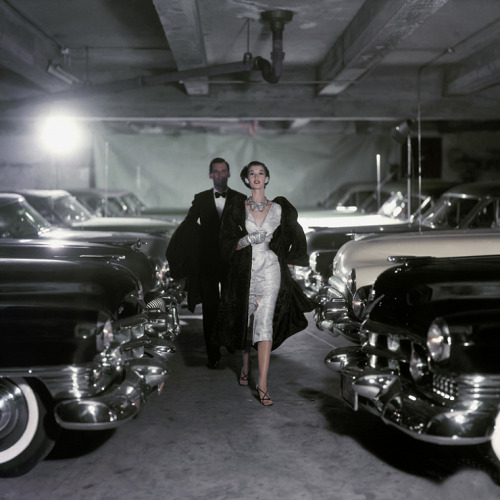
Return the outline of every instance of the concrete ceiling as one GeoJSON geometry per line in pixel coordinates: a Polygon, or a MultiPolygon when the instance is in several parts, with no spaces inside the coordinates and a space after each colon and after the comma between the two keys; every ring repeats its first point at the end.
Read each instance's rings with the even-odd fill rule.
{"type": "Polygon", "coordinates": [[[0,0],[0,127],[5,128],[48,111],[65,108],[74,115],[93,121],[103,121],[106,127],[120,132],[166,134],[183,132],[244,133],[367,133],[420,115],[423,126],[445,129],[499,129],[500,117],[500,0],[491,0],[163,0],[0,0]],[[280,48],[285,54],[280,70],[280,48]],[[261,67],[266,64],[270,77],[261,67]]]}

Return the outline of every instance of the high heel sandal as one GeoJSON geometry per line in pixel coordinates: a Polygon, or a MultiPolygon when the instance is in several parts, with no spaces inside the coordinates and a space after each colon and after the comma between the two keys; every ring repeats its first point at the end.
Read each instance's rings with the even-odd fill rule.
{"type": "Polygon", "coordinates": [[[269,396],[268,392],[261,389],[260,389],[257,384],[256,388],[257,390],[260,403],[264,406],[270,406],[274,405],[272,400],[269,396]],[[261,394],[262,392],[262,396],[261,398],[261,394]]]}
{"type": "Polygon", "coordinates": [[[248,386],[249,384],[249,378],[250,372],[245,373],[242,368],[238,382],[240,386],[248,386]]]}

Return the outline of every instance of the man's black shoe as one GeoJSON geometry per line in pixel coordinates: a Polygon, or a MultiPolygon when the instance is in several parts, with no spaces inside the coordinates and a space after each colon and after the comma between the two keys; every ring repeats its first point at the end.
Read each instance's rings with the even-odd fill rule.
{"type": "Polygon", "coordinates": [[[208,361],[207,364],[207,368],[211,369],[215,369],[219,368],[220,364],[218,360],[216,361],[208,361]]]}

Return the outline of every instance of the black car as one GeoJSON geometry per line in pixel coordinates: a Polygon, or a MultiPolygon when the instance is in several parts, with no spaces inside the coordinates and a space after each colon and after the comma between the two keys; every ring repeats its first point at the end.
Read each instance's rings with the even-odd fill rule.
{"type": "Polygon", "coordinates": [[[66,189],[72,195],[94,215],[101,217],[132,217],[141,215],[141,210],[147,207],[134,195],[130,191],[122,190],[111,190],[95,188],[80,188],[76,189],[66,189]]]}
{"type": "Polygon", "coordinates": [[[90,212],[73,196],[68,192],[64,190],[13,189],[12,192],[22,195],[30,205],[34,207],[42,216],[54,226],[74,229],[96,231],[120,231],[149,233],[166,237],[171,237],[178,224],[162,220],[144,217],[97,217],[90,212]]]}
{"type": "Polygon", "coordinates": [[[500,256],[489,256],[446,258],[417,258],[383,272],[375,281],[360,333],[361,344],[335,349],[328,354],[325,361],[328,366],[341,374],[342,397],[356,410],[365,409],[380,417],[383,421],[420,440],[445,445],[484,445],[497,461],[500,456],[500,365],[498,361],[500,352],[500,256]]]}
{"type": "Polygon", "coordinates": [[[36,239],[70,241],[89,242],[114,245],[114,246],[134,248],[145,254],[154,265],[157,278],[160,279],[164,290],[170,289],[172,283],[169,276],[168,264],[166,258],[166,251],[170,238],[157,234],[123,231],[77,230],[53,227],[40,213],[27,203],[23,196],[15,193],[0,193],[0,241],[26,239],[36,239]]]}
{"type": "Polygon", "coordinates": [[[145,205],[135,193],[125,190],[110,190],[99,188],[71,188],[66,190],[72,195],[94,215],[101,217],[139,217],[165,220],[174,225],[178,225],[184,218],[188,211],[188,207],[183,208],[167,207],[149,207],[145,205]]]}
{"type": "Polygon", "coordinates": [[[27,472],[48,454],[54,445],[61,428],[91,430],[114,428],[132,419],[143,408],[147,396],[155,389],[161,390],[168,374],[167,365],[168,355],[175,350],[169,336],[165,337],[159,329],[148,331],[149,319],[143,313],[145,305],[141,284],[138,278],[118,261],[106,262],[89,258],[27,258],[23,256],[0,259],[0,477],[17,476],[27,472]]]}

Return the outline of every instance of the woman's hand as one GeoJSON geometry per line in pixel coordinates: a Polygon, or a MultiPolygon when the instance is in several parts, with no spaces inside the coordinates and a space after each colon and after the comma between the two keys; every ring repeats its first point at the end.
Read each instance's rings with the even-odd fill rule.
{"type": "Polygon", "coordinates": [[[260,244],[264,242],[266,237],[266,231],[256,231],[241,238],[238,242],[237,250],[246,247],[246,246],[260,244]]]}

